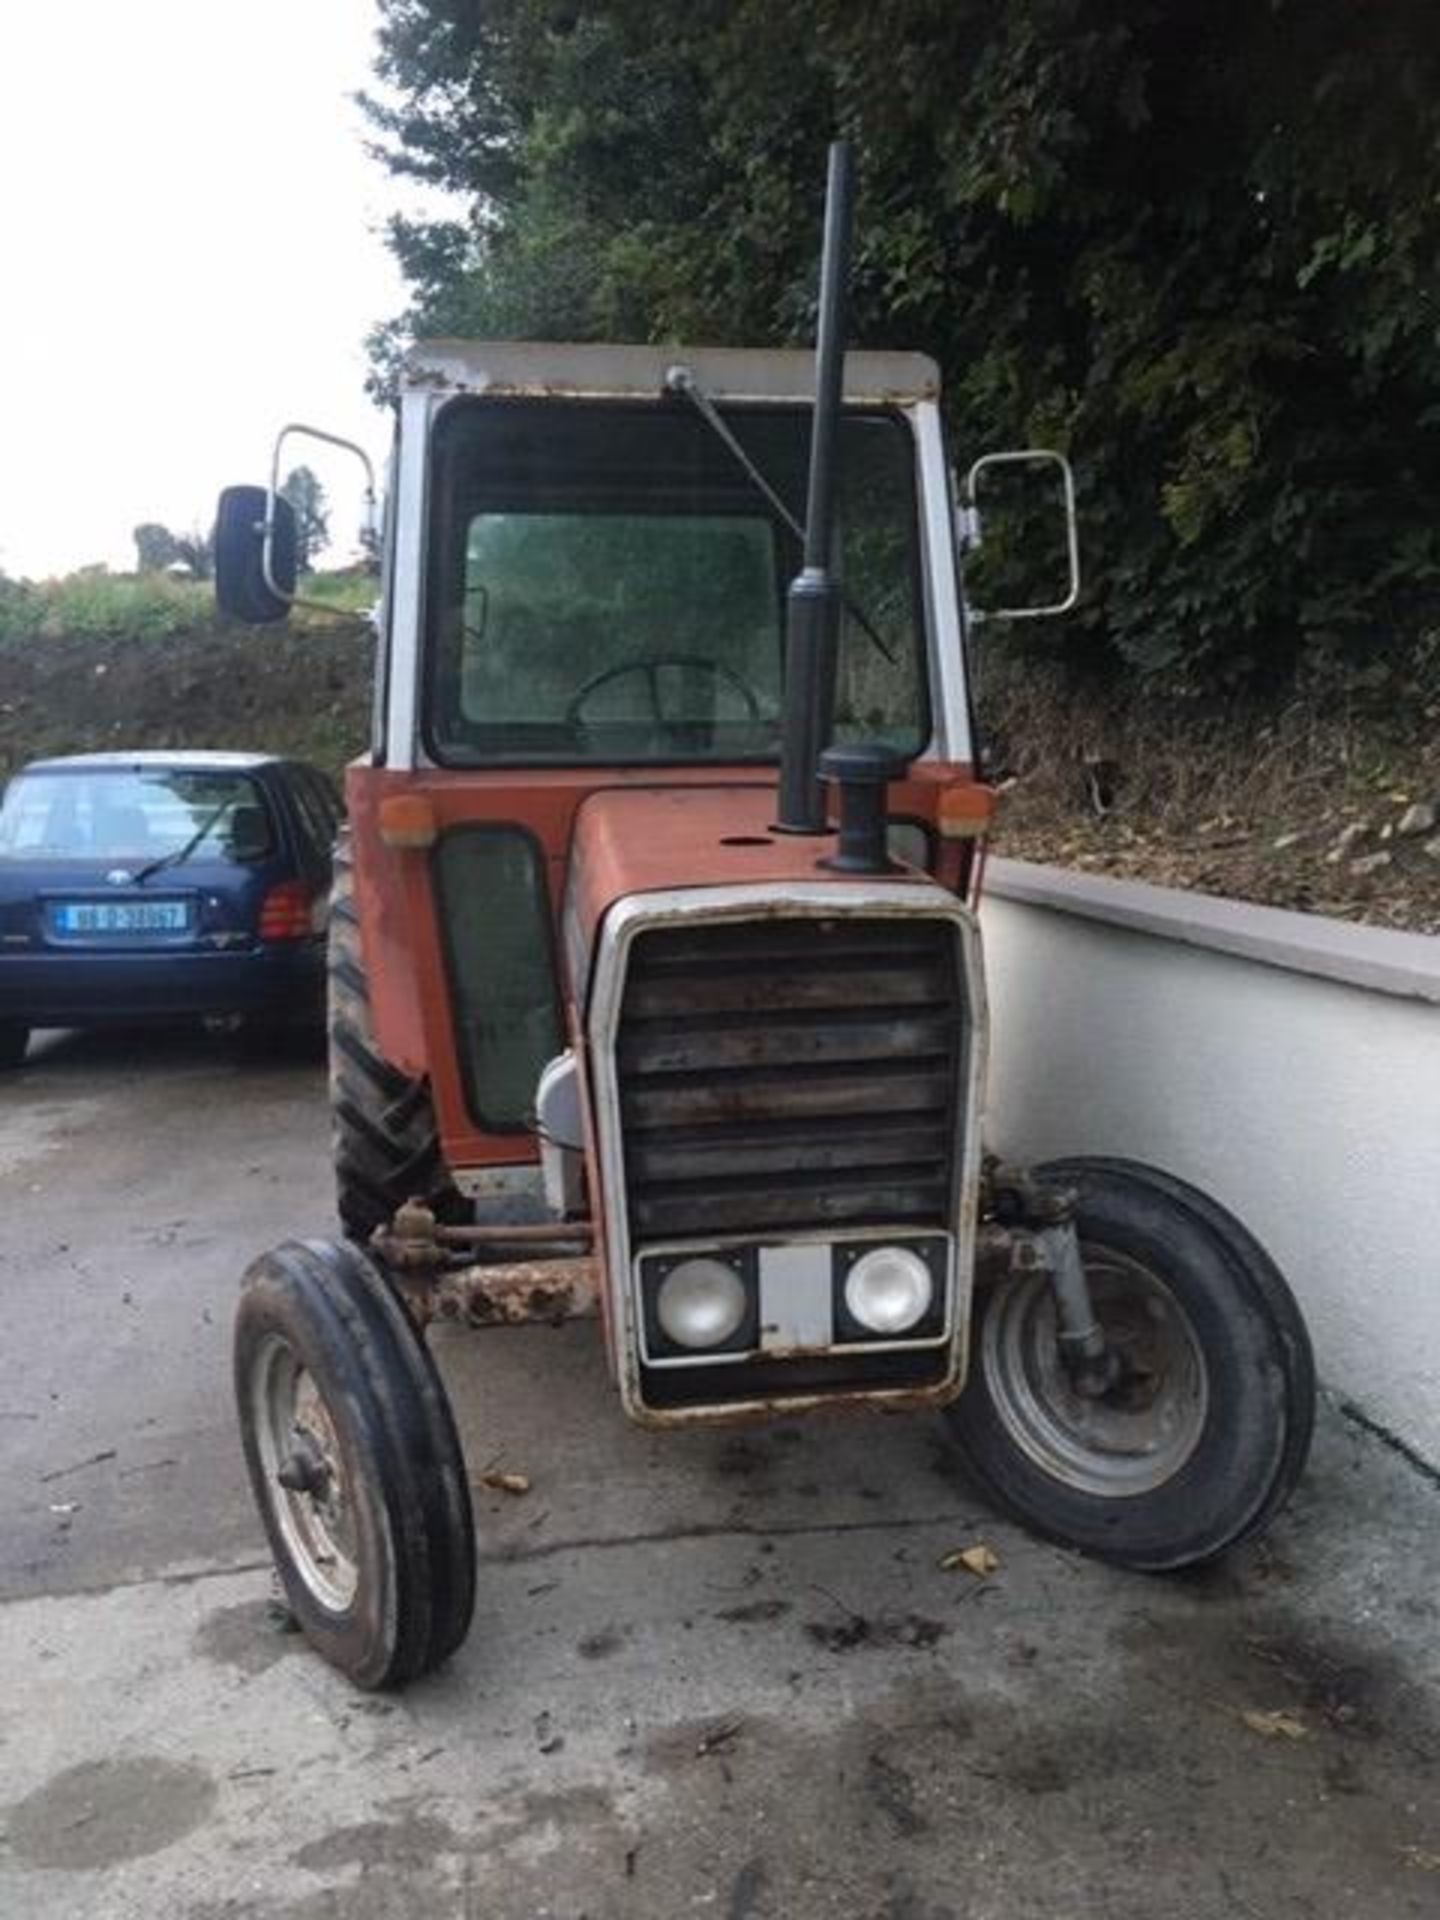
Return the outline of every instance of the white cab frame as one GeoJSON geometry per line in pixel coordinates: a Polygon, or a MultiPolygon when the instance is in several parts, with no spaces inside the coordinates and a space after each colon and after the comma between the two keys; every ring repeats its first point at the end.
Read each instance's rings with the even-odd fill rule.
{"type": "MultiPolygon", "coordinates": [[[[386,765],[401,771],[425,764],[419,726],[425,621],[425,560],[431,437],[442,410],[467,396],[494,394],[555,398],[651,398],[661,403],[669,370],[681,360],[716,401],[813,401],[814,357],[809,352],[628,346],[567,346],[449,341],[418,347],[410,358],[400,404],[386,592],[389,625],[388,692],[383,733],[386,765]]],[[[938,370],[925,355],[852,352],[846,358],[846,403],[892,406],[908,421],[914,440],[933,737],[924,757],[969,764],[973,751],[954,513],[940,416],[938,370]]]]}

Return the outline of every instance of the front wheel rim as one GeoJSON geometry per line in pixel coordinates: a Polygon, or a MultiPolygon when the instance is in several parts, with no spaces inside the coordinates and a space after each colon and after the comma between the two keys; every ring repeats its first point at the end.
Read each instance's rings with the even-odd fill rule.
{"type": "Polygon", "coordinates": [[[261,1345],[252,1375],[251,1414],[265,1491],[289,1560],[313,1598],[331,1613],[342,1614],[352,1605],[360,1579],[354,1508],[348,1474],[333,1419],[315,1378],[288,1341],[273,1333],[261,1345]],[[281,1483],[280,1474],[299,1451],[318,1468],[318,1485],[310,1491],[289,1488],[281,1483]]]}
{"type": "Polygon", "coordinates": [[[1116,1386],[1097,1399],[1079,1394],[1061,1356],[1054,1296],[1046,1275],[1030,1274],[1005,1284],[986,1314],[979,1358],[988,1394],[1000,1423],[1018,1449],[1052,1479],[1079,1493],[1115,1500],[1154,1492],[1180,1472],[1200,1442],[1208,1414],[1209,1384],[1203,1352],[1191,1322],[1172,1290],[1148,1267],[1114,1250],[1087,1244],[1081,1249],[1095,1313],[1123,1370],[1116,1386]]]}

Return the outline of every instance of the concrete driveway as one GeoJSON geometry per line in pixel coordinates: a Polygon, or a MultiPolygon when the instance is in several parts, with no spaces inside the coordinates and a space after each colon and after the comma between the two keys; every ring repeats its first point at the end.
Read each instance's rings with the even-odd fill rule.
{"type": "Polygon", "coordinates": [[[1328,1414],[1301,1499],[1264,1545],[1203,1576],[1162,1582],[1118,1575],[1031,1541],[985,1511],[923,1419],[868,1419],[656,1440],[621,1424],[587,1327],[439,1340],[476,1473],[493,1461],[531,1476],[523,1498],[477,1491],[484,1558],[477,1621],[452,1667],[398,1698],[361,1697],[329,1673],[274,1616],[261,1537],[243,1484],[228,1398],[228,1314],[239,1269],[265,1242],[329,1224],[323,1073],[315,1061],[245,1062],[227,1042],[178,1037],[46,1039],[27,1069],[0,1085],[0,1914],[7,1920],[280,1920],[715,1915],[724,1920],[1272,1920],[1440,1915],[1440,1491],[1366,1435],[1328,1414]],[[983,1540],[1000,1556],[988,1581],[939,1569],[942,1553],[983,1540]]]}

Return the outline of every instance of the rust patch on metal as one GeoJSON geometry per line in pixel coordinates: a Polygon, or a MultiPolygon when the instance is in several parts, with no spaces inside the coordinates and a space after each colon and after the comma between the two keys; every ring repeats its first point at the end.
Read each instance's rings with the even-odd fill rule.
{"type": "Polygon", "coordinates": [[[572,1319],[597,1317],[599,1309],[599,1267],[593,1259],[585,1258],[472,1265],[446,1272],[417,1287],[412,1279],[406,1290],[414,1311],[426,1320],[437,1318],[460,1321],[477,1328],[538,1324],[557,1325],[572,1319]]]}
{"type": "Polygon", "coordinates": [[[422,1327],[437,1318],[464,1321],[475,1327],[551,1324],[598,1315],[601,1280],[600,1263],[591,1256],[560,1252],[547,1258],[538,1250],[547,1246],[571,1248],[591,1245],[594,1236],[588,1223],[533,1224],[520,1226],[445,1226],[422,1203],[412,1201],[399,1208],[389,1227],[379,1229],[372,1238],[372,1250],[389,1270],[413,1318],[422,1327]],[[511,1246],[536,1254],[518,1259],[471,1260],[461,1250],[511,1246]]]}

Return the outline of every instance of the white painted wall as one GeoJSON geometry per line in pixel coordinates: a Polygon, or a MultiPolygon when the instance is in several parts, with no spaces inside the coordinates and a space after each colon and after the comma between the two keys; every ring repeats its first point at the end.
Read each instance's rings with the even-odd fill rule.
{"type": "Polygon", "coordinates": [[[1307,1315],[1323,1380],[1440,1467],[1440,941],[1015,863],[992,862],[983,912],[992,1030],[988,1139],[997,1152],[1027,1160],[1074,1152],[1121,1154],[1151,1161],[1206,1188],[1242,1218],[1284,1269],[1307,1315]]]}

